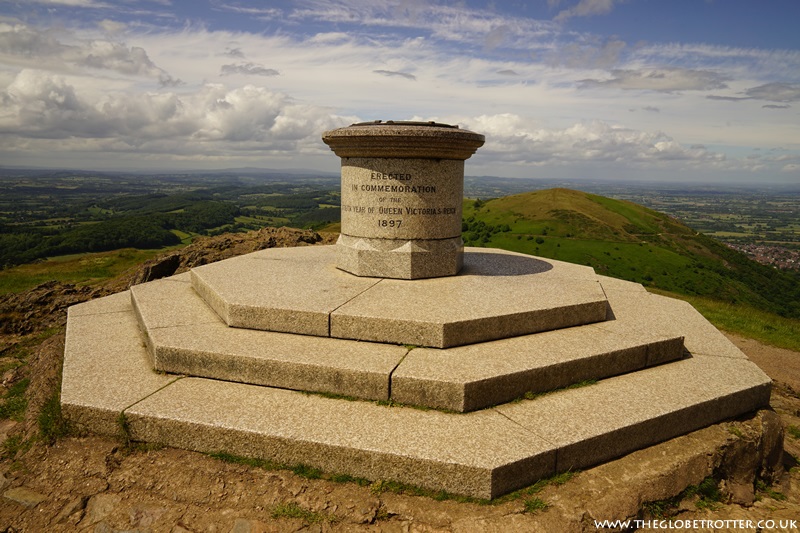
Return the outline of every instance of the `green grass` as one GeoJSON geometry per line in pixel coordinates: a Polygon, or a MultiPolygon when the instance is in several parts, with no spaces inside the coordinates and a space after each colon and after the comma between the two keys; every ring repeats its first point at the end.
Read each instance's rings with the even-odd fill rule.
{"type": "Polygon", "coordinates": [[[48,259],[44,261],[26,264],[6,269],[0,271],[0,294],[15,293],[30,289],[42,283],[54,280],[66,283],[85,285],[99,282],[112,278],[133,267],[163,252],[162,249],[154,250],[122,249],[117,251],[86,254],[76,254],[48,259]]]}
{"type": "Polygon", "coordinates": [[[522,499],[525,511],[529,513],[534,513],[542,511],[548,508],[549,504],[537,495],[548,486],[559,486],[564,484],[579,473],[575,471],[566,471],[554,475],[548,478],[541,479],[532,485],[503,496],[492,501],[493,504],[499,504],[509,501],[522,499]]]}
{"type": "Polygon", "coordinates": [[[526,513],[534,514],[541,511],[546,510],[549,506],[549,504],[543,500],[537,497],[533,497],[524,501],[524,508],[526,513]]]}
{"type": "Polygon", "coordinates": [[[526,392],[523,396],[512,401],[516,403],[526,400],[534,400],[540,397],[561,391],[585,387],[593,385],[597,383],[597,380],[593,379],[589,379],[559,388],[541,392],[526,392]]]}
{"type": "Polygon", "coordinates": [[[333,523],[338,522],[339,518],[331,514],[313,511],[309,509],[305,508],[294,502],[289,502],[277,505],[271,510],[271,516],[273,519],[288,518],[293,519],[298,518],[309,524],[324,523],[333,523]]]}
{"type": "Polygon", "coordinates": [[[683,500],[689,498],[695,498],[695,504],[696,508],[701,509],[713,510],[717,508],[719,503],[723,500],[723,496],[719,489],[717,481],[712,477],[707,477],[700,484],[688,486],[679,494],[671,498],[656,501],[646,502],[642,505],[642,509],[649,515],[660,519],[672,515],[683,500]]]}
{"type": "Polygon", "coordinates": [[[60,392],[58,388],[43,406],[38,418],[39,430],[39,438],[51,446],[55,441],[65,436],[69,433],[69,426],[61,411],[60,392]]]}
{"type": "Polygon", "coordinates": [[[174,234],[180,239],[182,244],[185,245],[191,244],[195,235],[191,233],[186,232],[176,229],[169,230],[174,234]]]}
{"type": "Polygon", "coordinates": [[[756,489],[758,493],[758,500],[763,494],[775,500],[780,501],[785,501],[788,497],[780,491],[775,491],[762,480],[756,480],[756,489]]]}
{"type": "Polygon", "coordinates": [[[493,500],[488,500],[450,493],[442,490],[434,490],[394,480],[379,480],[371,481],[364,478],[355,477],[347,474],[327,473],[317,468],[302,464],[292,465],[283,464],[268,460],[240,456],[223,452],[215,452],[208,455],[213,458],[229,463],[268,470],[285,470],[290,471],[299,476],[309,479],[321,479],[338,483],[354,483],[360,486],[369,486],[371,492],[377,495],[387,492],[397,494],[426,497],[439,501],[454,501],[462,503],[493,504],[520,499],[525,500],[526,511],[530,506],[529,512],[535,512],[548,507],[545,501],[542,508],[534,496],[546,487],[551,485],[556,486],[564,484],[578,473],[573,471],[564,472],[545,479],[540,480],[528,487],[493,500]]]}
{"type": "Polygon", "coordinates": [[[376,480],[370,484],[370,489],[372,493],[378,495],[387,492],[397,494],[427,497],[439,501],[454,501],[462,503],[473,503],[486,504],[490,501],[471,497],[455,494],[442,490],[437,491],[402,482],[390,480],[376,480]]]}
{"type": "Polygon", "coordinates": [[[800,439],[800,428],[797,428],[799,427],[793,425],[789,425],[786,429],[786,433],[791,437],[795,439],[800,439]]]}
{"type": "Polygon", "coordinates": [[[687,301],[708,320],[719,329],[759,341],[766,344],[795,351],[800,351],[800,320],[781,317],[777,315],[760,310],[744,304],[735,304],[723,302],[706,297],[688,296],[650,289],[652,292],[687,301]]]}
{"type": "Polygon", "coordinates": [[[27,451],[33,445],[33,439],[25,440],[21,434],[15,434],[10,436],[2,443],[2,449],[0,449],[0,457],[4,459],[13,459],[21,452],[27,451]]]}
{"type": "Polygon", "coordinates": [[[25,393],[30,383],[29,378],[24,378],[11,386],[0,401],[0,418],[5,419],[11,419],[21,422],[24,418],[25,411],[27,407],[27,400],[25,393]]]}
{"type": "Polygon", "coordinates": [[[698,498],[695,504],[698,509],[705,509],[714,510],[722,500],[723,496],[719,489],[717,481],[710,477],[705,479],[698,486],[691,486],[682,493],[687,497],[697,496],[698,498]]]}
{"type": "Polygon", "coordinates": [[[599,274],[643,284],[648,287],[693,297],[703,297],[761,310],[770,321],[774,315],[795,316],[795,322],[781,322],[781,328],[757,319],[755,328],[747,316],[737,324],[729,318],[724,328],[747,335],[754,329],[756,338],[774,345],[792,331],[799,322],[798,285],[792,275],[756,263],[667,216],[631,203],[563,189],[551,189],[480,202],[465,200],[463,231],[466,245],[492,247],[589,266],[599,274]]]}

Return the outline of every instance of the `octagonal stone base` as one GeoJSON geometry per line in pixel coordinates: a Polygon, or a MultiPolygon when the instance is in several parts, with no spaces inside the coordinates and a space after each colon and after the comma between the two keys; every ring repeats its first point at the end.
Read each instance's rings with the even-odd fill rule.
{"type": "Polygon", "coordinates": [[[376,239],[352,236],[341,234],[337,242],[337,268],[361,277],[373,277],[399,279],[420,279],[458,275],[463,265],[463,242],[461,237],[436,240],[408,240],[376,239]]]}
{"type": "Polygon", "coordinates": [[[608,301],[593,269],[552,260],[545,261],[518,253],[484,249],[469,249],[464,255],[464,267],[460,275],[430,278],[415,281],[354,276],[333,266],[338,246],[316,246],[310,247],[266,250],[195,268],[191,272],[192,285],[199,295],[231,327],[366,341],[444,348],[599,322],[606,319],[608,301]]]}

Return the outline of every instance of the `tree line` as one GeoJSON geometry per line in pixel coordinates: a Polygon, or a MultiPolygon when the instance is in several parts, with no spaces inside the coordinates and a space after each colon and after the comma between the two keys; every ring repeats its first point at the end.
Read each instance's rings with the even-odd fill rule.
{"type": "MultiPolygon", "coordinates": [[[[189,233],[202,233],[209,229],[233,223],[239,214],[238,207],[229,203],[210,200],[205,200],[182,206],[178,212],[121,215],[97,222],[85,223],[61,229],[20,226],[0,225],[0,265],[9,266],[26,263],[47,257],[75,253],[108,251],[128,247],[151,249],[178,244],[182,241],[172,230],[178,230],[189,233]]],[[[176,207],[172,201],[170,207],[176,207]]]]}

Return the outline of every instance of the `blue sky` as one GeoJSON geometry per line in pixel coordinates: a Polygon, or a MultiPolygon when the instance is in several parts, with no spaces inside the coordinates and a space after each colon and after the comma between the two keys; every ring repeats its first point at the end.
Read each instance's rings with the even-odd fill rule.
{"type": "Polygon", "coordinates": [[[735,183],[800,183],[800,1],[794,0],[541,0],[532,1],[342,0],[255,1],[251,0],[0,0],[0,164],[101,169],[184,169],[250,167],[337,170],[339,161],[319,139],[325,130],[367,120],[437,120],[486,134],[487,144],[467,162],[467,174],[554,179],[599,178],[735,183]]]}

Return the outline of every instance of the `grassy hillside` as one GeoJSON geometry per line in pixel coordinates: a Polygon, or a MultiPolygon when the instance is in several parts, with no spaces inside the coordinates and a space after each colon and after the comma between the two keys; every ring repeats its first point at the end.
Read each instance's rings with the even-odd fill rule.
{"type": "Polygon", "coordinates": [[[700,234],[668,216],[632,203],[566,189],[549,189],[485,201],[466,200],[464,206],[464,238],[467,245],[495,247],[592,266],[598,273],[641,283],[648,287],[690,296],[705,296],[729,303],[743,304],[785,317],[800,318],[800,278],[758,263],[712,239],[700,234]]]}

